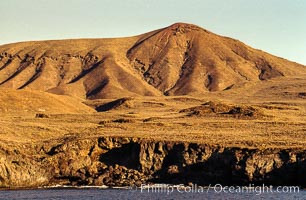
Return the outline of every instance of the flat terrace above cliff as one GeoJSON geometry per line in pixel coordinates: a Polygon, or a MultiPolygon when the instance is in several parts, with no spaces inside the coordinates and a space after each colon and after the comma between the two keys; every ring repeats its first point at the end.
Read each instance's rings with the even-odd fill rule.
{"type": "Polygon", "coordinates": [[[306,148],[306,135],[305,94],[301,91],[291,89],[303,84],[303,80],[296,80],[281,86],[275,81],[267,84],[269,88],[283,87],[288,88],[282,92],[267,93],[264,86],[257,86],[258,90],[252,90],[249,97],[242,98],[238,95],[239,91],[234,93],[228,92],[226,96],[222,93],[207,94],[206,98],[197,98],[185,96],[177,97],[159,97],[88,100],[75,105],[80,105],[75,107],[69,103],[69,109],[63,103],[67,98],[57,96],[51,101],[44,106],[41,94],[36,98],[36,93],[30,93],[35,96],[24,96],[24,92],[12,93],[7,92],[0,96],[0,104],[6,105],[0,108],[2,112],[0,121],[1,131],[0,143],[39,143],[71,137],[81,139],[108,136],[134,137],[159,141],[176,141],[193,142],[226,147],[269,148],[306,148]],[[18,102],[12,103],[17,96],[18,102]]]}

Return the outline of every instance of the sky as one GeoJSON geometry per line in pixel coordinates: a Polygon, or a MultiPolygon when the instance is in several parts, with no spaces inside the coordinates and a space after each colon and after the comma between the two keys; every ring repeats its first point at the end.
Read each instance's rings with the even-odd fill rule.
{"type": "Polygon", "coordinates": [[[123,37],[137,35],[157,29],[165,27],[177,22],[184,22],[198,25],[217,34],[237,39],[253,47],[290,60],[306,65],[306,0],[119,0],[0,0],[0,45],[15,42],[24,41],[77,38],[104,38],[123,37]]]}

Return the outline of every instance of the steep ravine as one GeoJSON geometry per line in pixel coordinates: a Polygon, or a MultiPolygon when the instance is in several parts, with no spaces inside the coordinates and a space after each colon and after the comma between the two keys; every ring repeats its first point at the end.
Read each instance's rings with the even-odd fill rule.
{"type": "Polygon", "coordinates": [[[180,142],[154,141],[135,138],[102,137],[91,139],[67,138],[59,141],[47,142],[39,144],[0,143],[0,184],[1,188],[35,187],[59,184],[70,185],[97,185],[120,186],[132,186],[144,183],[166,183],[181,184],[195,183],[200,185],[217,184],[215,183],[241,185],[252,183],[258,184],[262,183],[276,185],[293,185],[306,186],[306,150],[296,149],[267,149],[227,148],[202,144],[180,142]]]}

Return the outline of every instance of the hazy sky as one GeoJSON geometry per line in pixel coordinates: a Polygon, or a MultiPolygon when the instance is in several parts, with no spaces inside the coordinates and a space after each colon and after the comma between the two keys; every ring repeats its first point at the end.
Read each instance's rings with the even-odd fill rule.
{"type": "Polygon", "coordinates": [[[235,38],[254,47],[268,52],[306,65],[306,0],[119,0],[0,0],[0,44],[10,43],[19,41],[72,38],[93,38],[130,36],[139,34],[167,26],[177,22],[185,22],[198,25],[215,33],[235,38]]]}

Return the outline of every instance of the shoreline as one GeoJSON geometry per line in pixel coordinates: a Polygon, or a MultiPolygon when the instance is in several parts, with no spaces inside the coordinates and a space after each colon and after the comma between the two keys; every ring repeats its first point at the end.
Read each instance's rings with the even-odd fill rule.
{"type": "MultiPolygon", "coordinates": [[[[127,187],[105,186],[107,185],[99,186],[83,186],[61,185],[47,186],[35,187],[31,187],[7,188],[0,188],[0,191],[8,191],[29,190],[67,190],[74,189],[79,190],[83,189],[88,190],[94,189],[109,190],[131,190],[136,191],[147,190],[151,188],[157,188],[156,191],[160,192],[170,187],[173,188],[192,188],[192,190],[198,190],[199,188],[208,190],[206,189],[212,188],[211,186],[191,185],[193,186],[180,184],[179,185],[175,185],[162,183],[157,183],[159,184],[149,184],[139,187],[133,187],[125,186],[127,187]]],[[[241,185],[225,186],[228,187],[241,188],[245,188],[251,190],[257,187],[259,187],[262,185],[258,185],[250,184],[248,185],[241,185]]],[[[299,191],[306,191],[306,187],[296,186],[293,187],[298,187],[299,191]]],[[[279,187],[283,187],[285,186],[275,185],[270,188],[275,189],[279,187]]]]}

